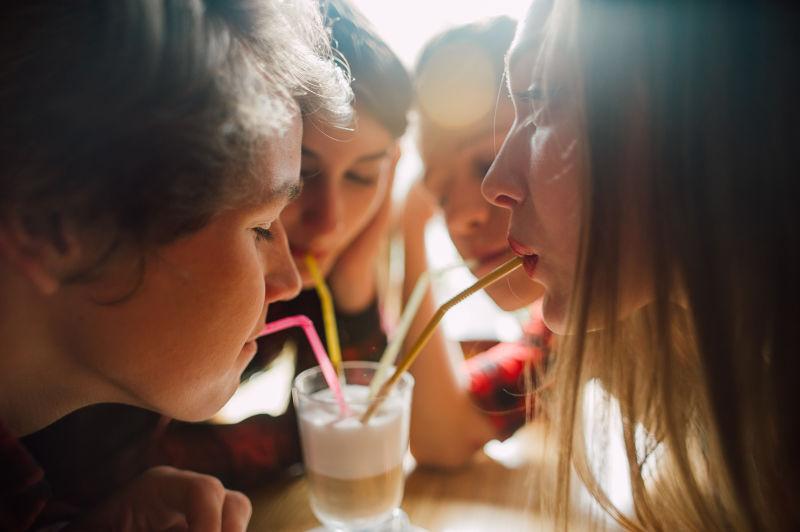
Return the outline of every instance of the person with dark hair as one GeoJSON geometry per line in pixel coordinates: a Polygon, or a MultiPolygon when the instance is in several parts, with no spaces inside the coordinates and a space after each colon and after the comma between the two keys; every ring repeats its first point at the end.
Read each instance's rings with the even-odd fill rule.
{"type": "Polygon", "coordinates": [[[514,102],[515,120],[482,186],[488,200],[510,211],[509,239],[530,277],[544,285],[543,316],[549,327],[563,334],[545,399],[556,427],[559,453],[555,499],[559,527],[568,528],[571,474],[576,471],[599,503],[623,527],[630,530],[800,530],[800,418],[792,405],[798,405],[800,244],[796,197],[800,78],[798,29],[800,11],[793,2],[702,2],[690,1],[534,0],[518,30],[507,60],[508,85],[514,102]],[[612,505],[594,466],[605,458],[610,431],[618,432],[626,450],[633,503],[631,513],[612,505]],[[595,394],[593,411],[611,413],[586,424],[583,410],[594,382],[607,393],[595,394]]]}
{"type": "MultiPolygon", "coordinates": [[[[481,194],[480,182],[493,161],[499,141],[513,123],[513,106],[502,90],[503,59],[515,33],[516,22],[508,17],[498,17],[451,28],[431,39],[423,49],[416,64],[416,78],[419,150],[424,166],[423,178],[413,186],[405,203],[403,220],[406,272],[403,294],[408,298],[419,275],[427,269],[424,228],[432,215],[440,211],[452,242],[475,276],[480,277],[514,256],[506,238],[508,216],[505,210],[489,204],[481,194]]],[[[519,271],[485,290],[503,311],[530,307],[530,316],[521,341],[497,343],[484,353],[474,353],[465,361],[459,349],[437,330],[411,371],[418,377],[427,373],[439,375],[436,387],[420,387],[412,407],[412,429],[424,427],[411,445],[417,462],[439,466],[458,466],[468,461],[488,440],[510,437],[532,413],[526,394],[526,376],[533,380],[548,359],[551,335],[542,323],[539,305],[532,305],[541,295],[542,287],[519,271]]],[[[435,312],[432,295],[427,294],[408,336],[413,341],[435,312]]]]}
{"type": "MultiPolygon", "coordinates": [[[[60,2],[41,0],[5,6],[0,22],[4,43],[0,57],[0,279],[0,529],[23,530],[65,520],[48,496],[51,491],[43,469],[19,439],[86,405],[115,402],[146,408],[186,421],[206,419],[229,399],[256,350],[255,341],[270,303],[295,295],[300,286],[279,214],[299,189],[301,110],[323,123],[349,120],[349,91],[334,63],[317,13],[304,2],[238,2],[193,1],[161,3],[132,0],[60,2]]],[[[78,529],[169,528],[244,530],[249,516],[249,501],[211,477],[163,467],[142,471],[92,509],[69,518],[78,529]]]]}
{"type": "MultiPolygon", "coordinates": [[[[306,127],[303,142],[302,173],[304,192],[283,214],[282,220],[286,227],[291,250],[301,275],[305,291],[299,298],[305,308],[307,296],[315,300],[310,306],[315,309],[319,307],[305,260],[306,255],[313,255],[329,284],[336,304],[337,317],[347,322],[363,314],[374,316],[361,324],[365,330],[380,331],[380,323],[377,319],[376,260],[378,252],[387,239],[391,189],[395,167],[399,156],[398,140],[405,133],[413,97],[411,79],[404,66],[361,13],[344,0],[326,1],[332,47],[349,68],[354,99],[355,120],[350,131],[323,127],[306,127]]],[[[377,344],[372,347],[373,358],[381,346],[377,344]]]]}
{"type": "MultiPolygon", "coordinates": [[[[375,270],[377,254],[387,234],[390,194],[394,168],[399,155],[398,138],[405,132],[413,87],[404,66],[359,12],[342,0],[323,2],[332,47],[342,69],[351,76],[352,116],[347,124],[321,119],[320,113],[304,112],[300,172],[303,191],[280,216],[304,289],[296,298],[270,305],[267,322],[287,315],[306,314],[313,320],[324,339],[319,300],[304,261],[305,254],[313,253],[330,286],[335,300],[343,359],[377,359],[386,342],[379,314],[375,270]]],[[[149,466],[161,464],[213,475],[227,486],[245,490],[262,484],[301,461],[298,429],[292,407],[282,416],[257,415],[232,425],[179,422],[146,410],[122,405],[97,405],[77,412],[25,439],[27,445],[50,472],[51,484],[65,506],[82,507],[92,505],[109,491],[149,466]]],[[[317,364],[302,331],[289,330],[258,340],[258,353],[244,374],[248,376],[265,368],[290,340],[297,348],[295,374],[317,364]]]]}

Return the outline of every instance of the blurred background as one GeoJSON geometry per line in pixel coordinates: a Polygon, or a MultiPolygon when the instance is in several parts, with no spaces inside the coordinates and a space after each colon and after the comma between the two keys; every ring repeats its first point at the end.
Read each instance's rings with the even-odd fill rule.
{"type": "MultiPolygon", "coordinates": [[[[413,69],[421,49],[431,37],[451,27],[493,16],[507,15],[520,20],[530,0],[406,0],[402,2],[391,2],[384,0],[351,0],[374,25],[381,37],[385,39],[409,70],[413,69]]],[[[470,298],[469,303],[455,307],[446,316],[442,325],[448,337],[460,341],[491,339],[513,342],[521,336],[520,321],[525,319],[525,310],[519,315],[500,312],[490,298],[481,292],[470,298]]],[[[432,269],[442,268],[460,261],[440,217],[436,217],[430,224],[426,232],[428,259],[432,269]]],[[[403,155],[397,169],[394,196],[398,200],[403,198],[411,184],[421,175],[422,167],[414,141],[415,129],[412,124],[403,142],[403,155]]],[[[475,278],[465,269],[458,269],[444,275],[434,286],[434,293],[439,301],[444,301],[473,282],[475,278]]],[[[395,285],[402,276],[402,256],[399,242],[395,242],[392,251],[392,275],[395,285]]]]}
{"type": "Polygon", "coordinates": [[[393,49],[409,68],[413,65],[422,46],[434,35],[453,26],[471,22],[482,18],[507,15],[520,20],[530,0],[405,0],[401,2],[392,2],[385,0],[351,0],[367,17],[375,26],[381,36],[393,49]]]}

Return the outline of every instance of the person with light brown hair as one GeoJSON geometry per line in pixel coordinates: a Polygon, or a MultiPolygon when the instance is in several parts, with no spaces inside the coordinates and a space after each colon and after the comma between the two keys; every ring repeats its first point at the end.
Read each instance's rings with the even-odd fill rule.
{"type": "MultiPolygon", "coordinates": [[[[333,60],[315,3],[194,1],[158,3],[137,0],[85,1],[63,4],[47,0],[6,5],[0,23],[4,43],[0,56],[0,264],[0,529],[19,530],[65,523],[58,508],[49,507],[46,476],[19,439],[82,407],[102,402],[135,405],[188,421],[205,419],[221,407],[237,387],[243,370],[256,352],[256,341],[270,303],[296,294],[300,284],[278,215],[299,192],[301,113],[322,122],[348,123],[350,92],[333,60]]],[[[249,516],[249,501],[211,477],[161,466],[144,472],[92,510],[69,519],[76,529],[141,529],[244,530],[249,516]]]]}
{"type": "Polygon", "coordinates": [[[800,526],[800,426],[793,405],[798,404],[798,285],[800,269],[796,194],[800,80],[797,33],[800,11],[790,3],[739,2],[535,0],[520,27],[507,59],[508,84],[515,107],[515,121],[482,187],[491,202],[510,210],[509,239],[530,277],[544,285],[543,317],[550,328],[565,335],[554,361],[552,388],[544,397],[557,427],[560,453],[555,507],[562,527],[568,526],[570,472],[574,466],[595,497],[620,524],[630,530],[797,530],[800,526]],[[634,504],[629,515],[612,505],[592,467],[605,439],[594,431],[585,434],[582,406],[591,380],[606,390],[605,407],[619,404],[634,504]]]}
{"type": "MultiPolygon", "coordinates": [[[[504,56],[514,36],[516,21],[508,17],[493,17],[450,28],[433,37],[421,50],[415,69],[417,96],[417,143],[424,168],[420,181],[414,184],[405,201],[403,219],[405,274],[403,292],[408,299],[419,276],[428,268],[424,231],[432,215],[440,214],[454,247],[476,277],[480,277],[514,256],[506,237],[509,211],[488,203],[481,193],[481,182],[514,118],[513,107],[503,88],[504,56]]],[[[536,375],[535,366],[544,366],[549,356],[551,332],[543,325],[538,301],[544,289],[520,270],[485,290],[502,311],[528,310],[520,339],[504,343],[488,338],[481,344],[489,349],[463,349],[437,330],[411,369],[417,380],[412,412],[412,452],[419,463],[441,467],[464,466],[487,441],[507,438],[525,423],[530,406],[526,392],[526,376],[532,380],[536,375]]],[[[423,301],[406,339],[407,349],[436,311],[431,292],[423,301]]]]}

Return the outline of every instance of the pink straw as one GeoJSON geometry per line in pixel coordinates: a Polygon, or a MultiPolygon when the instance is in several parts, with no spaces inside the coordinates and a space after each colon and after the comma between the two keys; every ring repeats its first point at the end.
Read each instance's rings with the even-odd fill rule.
{"type": "Polygon", "coordinates": [[[306,315],[296,315],[283,318],[266,324],[257,337],[268,335],[292,327],[298,327],[302,328],[307,338],[316,357],[324,377],[329,387],[333,392],[336,398],[343,416],[349,415],[349,410],[345,402],[338,378],[311,320],[306,315]]]}

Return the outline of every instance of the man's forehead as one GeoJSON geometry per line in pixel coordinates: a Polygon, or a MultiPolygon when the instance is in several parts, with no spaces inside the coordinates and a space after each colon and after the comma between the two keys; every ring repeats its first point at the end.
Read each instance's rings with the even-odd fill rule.
{"type": "Polygon", "coordinates": [[[251,192],[249,203],[260,206],[268,206],[285,204],[299,197],[302,191],[302,181],[298,175],[273,175],[266,179],[262,180],[259,186],[251,192]]]}
{"type": "Polygon", "coordinates": [[[286,130],[279,135],[275,135],[265,140],[258,157],[254,171],[260,176],[261,185],[256,196],[261,203],[271,203],[285,201],[294,197],[298,194],[301,186],[300,173],[300,161],[301,141],[303,128],[300,114],[294,114],[286,130]]]}

